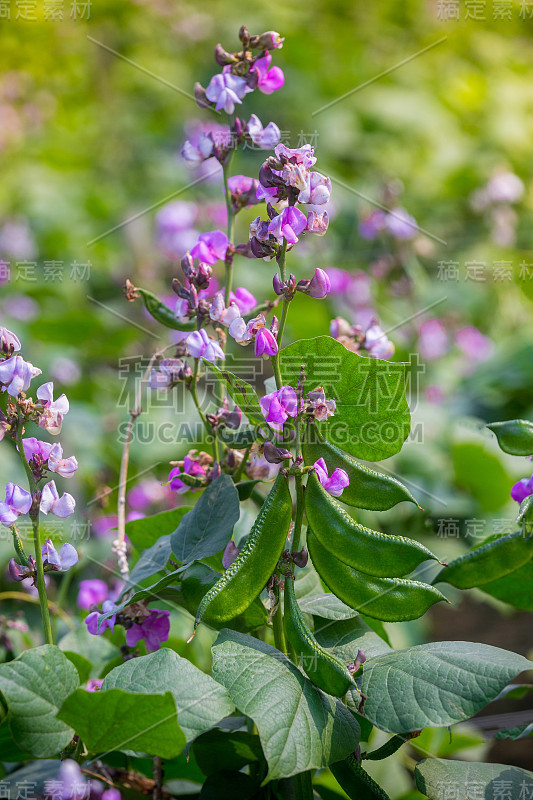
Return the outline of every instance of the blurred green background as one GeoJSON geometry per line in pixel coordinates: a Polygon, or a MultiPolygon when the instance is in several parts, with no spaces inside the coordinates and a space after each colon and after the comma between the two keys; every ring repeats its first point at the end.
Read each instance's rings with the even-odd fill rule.
{"type": "MultiPolygon", "coordinates": [[[[170,280],[179,274],[179,260],[168,258],[159,248],[156,215],[170,200],[196,204],[196,231],[223,227],[220,179],[204,180],[180,158],[180,147],[194,124],[222,121],[189,98],[196,80],[205,85],[217,70],[212,51],[219,40],[227,50],[238,49],[237,31],[244,22],[253,34],[273,28],[286,37],[284,47],[273,55],[287,81],[276,95],[248,94],[242,110],[278,124],[291,147],[308,141],[316,146],[317,169],[333,178],[332,218],[327,236],[307,241],[290,255],[289,267],[300,279],[318,266],[356,273],[360,289],[321,302],[299,296],[291,312],[287,336],[306,337],[327,333],[330,318],[340,314],[353,322],[372,309],[396,346],[395,359],[410,362],[414,434],[400,455],[384,465],[410,483],[425,512],[397,509],[379,518],[384,529],[418,536],[446,559],[496,533],[513,530],[517,507],[508,497],[513,482],[532,473],[528,461],[502,455],[483,425],[492,420],[533,416],[533,343],[532,114],[533,4],[506,2],[360,2],[309,0],[277,5],[258,0],[245,9],[229,2],[174,3],[167,0],[39,4],[32,19],[16,18],[22,4],[11,0],[9,19],[4,14],[0,90],[0,323],[14,330],[23,342],[23,352],[72,402],[61,436],[66,455],[76,454],[81,467],[67,488],[77,498],[81,545],[97,559],[111,559],[109,537],[87,543],[87,524],[114,513],[121,446],[119,427],[127,418],[144,359],[173,340],[121,294],[126,277],[164,298],[171,295],[170,280]],[[422,229],[408,241],[389,238],[368,241],[357,228],[377,202],[404,207],[422,229]]],[[[166,480],[169,460],[182,457],[191,446],[180,427],[190,414],[179,393],[167,400],[149,396],[132,450],[130,486],[151,479],[154,496],[151,511],[181,502],[154,487],[166,480]],[[162,441],[161,423],[170,423],[170,439],[162,441]]],[[[494,619],[506,620],[511,607],[472,592],[460,608],[437,610],[408,634],[411,638],[475,638],[492,643],[494,619]]],[[[235,280],[261,299],[271,296],[272,263],[240,259],[235,280]]],[[[256,176],[265,154],[251,149],[237,156],[233,171],[256,176]]],[[[0,480],[23,480],[7,441],[2,447],[0,480]]],[[[524,611],[512,616],[516,637],[502,645],[527,653],[524,611]]],[[[237,239],[246,241],[249,221],[262,210],[249,209],[237,220],[237,239]]],[[[9,542],[2,541],[2,561],[9,557],[9,542]]],[[[400,646],[407,634],[392,632],[400,646]]]]}

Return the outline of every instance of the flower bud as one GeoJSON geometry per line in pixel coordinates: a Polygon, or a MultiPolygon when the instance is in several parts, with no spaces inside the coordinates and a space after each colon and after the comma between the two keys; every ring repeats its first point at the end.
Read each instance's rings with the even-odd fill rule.
{"type": "Polygon", "coordinates": [[[270,439],[267,439],[264,444],[263,454],[267,462],[273,464],[279,464],[288,459],[292,458],[292,454],[288,449],[276,447],[270,439]]]}
{"type": "Polygon", "coordinates": [[[208,108],[215,104],[209,101],[206,96],[206,89],[197,81],[194,86],[194,94],[197,105],[201,108],[208,108]]]}
{"type": "Polygon", "coordinates": [[[21,566],[16,562],[14,558],[11,558],[9,562],[8,568],[8,572],[11,579],[18,582],[22,581],[25,578],[29,577],[27,568],[21,566]]]}
{"type": "Polygon", "coordinates": [[[303,568],[307,565],[309,556],[307,550],[304,546],[301,551],[297,552],[291,553],[291,558],[295,565],[299,567],[299,568],[303,568]]]}
{"type": "Polygon", "coordinates": [[[322,299],[327,296],[331,288],[331,285],[329,277],[325,271],[319,268],[317,268],[313,277],[311,280],[303,280],[299,281],[296,287],[296,290],[307,294],[312,297],[319,299],[322,299]]]}
{"type": "Polygon", "coordinates": [[[230,64],[234,63],[238,60],[236,56],[228,52],[224,49],[220,43],[216,45],[215,52],[215,59],[216,63],[223,67],[230,64]]]}
{"type": "Polygon", "coordinates": [[[212,267],[204,263],[200,263],[195,280],[195,284],[200,290],[208,288],[213,272],[212,267]]]}
{"type": "Polygon", "coordinates": [[[253,254],[256,258],[272,257],[275,252],[275,248],[268,244],[264,243],[260,241],[255,237],[250,238],[250,247],[253,254]]]}
{"type": "Polygon", "coordinates": [[[181,267],[184,274],[190,281],[195,278],[198,271],[194,263],[194,261],[188,250],[181,260],[181,267]]]}
{"type": "Polygon", "coordinates": [[[357,655],[355,660],[347,667],[351,674],[355,674],[366,660],[366,656],[362,650],[358,649],[357,655]]]}
{"type": "Polygon", "coordinates": [[[285,285],[281,279],[280,275],[276,272],[273,278],[273,288],[276,295],[280,296],[283,294],[285,285]]]}
{"type": "Polygon", "coordinates": [[[241,42],[245,48],[248,46],[250,39],[250,35],[245,25],[242,25],[239,31],[239,38],[241,42]]]}
{"type": "Polygon", "coordinates": [[[284,39],[280,35],[280,34],[274,31],[268,31],[259,35],[251,37],[249,44],[250,49],[264,50],[281,49],[283,45],[284,39]]]}

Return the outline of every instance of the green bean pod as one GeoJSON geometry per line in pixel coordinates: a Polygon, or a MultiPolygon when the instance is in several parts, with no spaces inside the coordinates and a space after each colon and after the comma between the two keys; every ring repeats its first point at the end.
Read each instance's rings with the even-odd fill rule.
{"type": "Polygon", "coordinates": [[[418,618],[424,614],[434,603],[447,600],[443,594],[430,585],[416,581],[397,578],[377,578],[356,570],[339,559],[323,546],[312,530],[308,527],[307,538],[307,546],[314,566],[323,581],[336,596],[352,608],[363,613],[367,616],[389,622],[405,621],[418,618]]]}
{"type": "Polygon", "coordinates": [[[492,423],[485,426],[496,435],[500,447],[503,451],[512,455],[521,456],[527,456],[533,454],[533,423],[528,420],[521,420],[519,419],[492,423]]]}
{"type": "Polygon", "coordinates": [[[378,577],[401,577],[411,572],[421,563],[429,559],[439,560],[434,554],[421,544],[411,539],[389,535],[374,531],[359,524],[349,516],[339,503],[322,487],[316,473],[311,473],[307,484],[305,494],[305,505],[307,518],[314,533],[324,547],[347,564],[366,574],[378,577]]]}
{"type": "Polygon", "coordinates": [[[182,331],[192,331],[197,329],[197,323],[195,319],[185,323],[180,323],[176,318],[172,310],[156,296],[147,290],[137,287],[134,290],[140,294],[144,302],[145,307],[148,312],[156,321],[169,328],[182,331]]]}
{"type": "Polygon", "coordinates": [[[305,622],[304,618],[296,600],[293,577],[290,573],[285,579],[284,602],[284,625],[286,636],[293,649],[299,664],[314,684],[327,693],[339,697],[343,697],[349,688],[354,687],[355,683],[351,674],[342,662],[323,648],[316,640],[305,622]]]}
{"type": "Polygon", "coordinates": [[[213,587],[206,593],[198,608],[195,623],[195,628],[202,619],[208,624],[214,627],[231,619],[244,612],[259,595],[274,571],[285,547],[292,514],[292,503],[287,478],[280,473],[277,478],[258,515],[243,548],[235,560],[213,587]]]}
{"type": "Polygon", "coordinates": [[[311,442],[309,434],[303,444],[303,454],[306,465],[311,466],[319,459],[324,458],[330,474],[336,468],[341,468],[346,471],[350,480],[349,486],[344,489],[342,496],[343,503],[359,508],[377,511],[386,511],[404,500],[419,505],[408,489],[394,477],[378,472],[358,462],[339,448],[325,441],[311,442]]]}
{"type": "Polygon", "coordinates": [[[503,577],[515,571],[532,559],[533,555],[533,535],[525,536],[522,532],[518,531],[481,546],[465,554],[444,567],[435,578],[433,584],[445,582],[461,589],[466,589],[484,585],[503,577]]]}

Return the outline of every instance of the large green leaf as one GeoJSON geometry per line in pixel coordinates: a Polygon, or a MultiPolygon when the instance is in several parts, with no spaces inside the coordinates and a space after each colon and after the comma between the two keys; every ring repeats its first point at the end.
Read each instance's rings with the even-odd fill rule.
{"type": "Polygon", "coordinates": [[[492,423],[486,426],[496,435],[500,447],[503,451],[512,455],[521,456],[527,456],[533,454],[533,423],[526,420],[510,420],[508,421],[492,423]]]}
{"type": "Polygon", "coordinates": [[[178,527],[171,536],[172,551],[182,563],[204,558],[220,552],[230,540],[233,528],[240,516],[239,497],[232,479],[229,475],[222,474],[207,487],[193,509],[183,517],[178,527]]]}
{"type": "Polygon", "coordinates": [[[333,593],[322,593],[317,595],[310,595],[305,597],[299,601],[299,606],[302,612],[326,619],[331,620],[344,620],[359,616],[357,612],[337,598],[333,593]]]}
{"type": "Polygon", "coordinates": [[[102,686],[103,690],[118,688],[131,692],[145,694],[171,692],[175,701],[180,726],[189,741],[234,711],[234,706],[225,688],[212,679],[187,660],[168,648],[163,648],[155,653],[130,660],[112,670],[106,677],[102,686]]]}
{"type": "Polygon", "coordinates": [[[398,452],[410,431],[410,414],[405,395],[405,365],[361,356],[349,350],[339,342],[327,336],[321,336],[314,339],[301,340],[283,349],[280,353],[280,366],[283,383],[295,386],[299,378],[301,365],[305,364],[306,392],[322,385],[328,398],[336,401],[336,413],[326,421],[318,424],[320,432],[329,442],[358,458],[369,461],[375,461],[387,458],[398,452]]]}
{"type": "Polygon", "coordinates": [[[9,725],[13,739],[20,748],[40,759],[56,755],[69,743],[74,733],[71,727],[56,717],[56,713],[66,699],[79,685],[79,677],[75,667],[57,646],[46,645],[23,652],[16,660],[0,665],[0,690],[6,701],[9,712],[9,725]]]}
{"type": "Polygon", "coordinates": [[[238,377],[228,370],[225,369],[221,370],[213,364],[203,359],[202,359],[205,366],[213,372],[219,380],[225,384],[229,394],[233,400],[252,424],[265,427],[266,423],[260,407],[259,400],[254,388],[250,384],[238,377]]]}
{"type": "Polygon", "coordinates": [[[508,502],[511,481],[499,458],[484,445],[476,442],[461,442],[453,445],[452,452],[452,458],[456,480],[459,486],[469,491],[486,511],[496,511],[508,502]]]}
{"type": "Polygon", "coordinates": [[[419,761],[415,769],[415,779],[418,790],[431,800],[442,800],[447,797],[466,800],[523,800],[533,796],[533,773],[517,767],[498,764],[456,761],[434,758],[419,761]]]}
{"type": "Polygon", "coordinates": [[[495,698],[504,687],[519,673],[532,667],[532,662],[520,655],[488,645],[457,641],[453,642],[434,642],[388,653],[369,659],[363,666],[362,692],[367,696],[364,708],[365,715],[375,725],[383,730],[394,733],[412,732],[427,727],[439,727],[466,720],[473,716],[495,698]]]}
{"type": "Polygon", "coordinates": [[[465,589],[484,585],[514,572],[529,561],[533,556],[533,534],[527,537],[519,531],[503,537],[499,537],[484,545],[477,547],[451,562],[441,570],[433,581],[434,584],[445,582],[458,588],[465,589]]]}
{"type": "Polygon", "coordinates": [[[359,726],[352,714],[338,701],[320,691],[279,651],[265,643],[243,634],[223,629],[213,647],[213,676],[227,687],[233,701],[239,710],[252,718],[257,727],[265,757],[269,765],[268,780],[286,777],[315,768],[324,767],[347,756],[356,747],[359,740],[359,726]]]}
{"type": "MultiPolygon", "coordinates": [[[[45,798],[50,791],[49,787],[58,780],[61,763],[57,758],[48,760],[38,760],[27,764],[2,777],[1,783],[3,800],[21,800],[25,796],[30,799],[35,798],[45,798]]],[[[3,749],[0,755],[4,756],[3,749]]]]}
{"type": "Polygon", "coordinates": [[[99,677],[105,666],[114,658],[120,654],[119,648],[105,637],[92,635],[88,631],[86,625],[82,623],[75,631],[70,631],[59,640],[58,647],[77,665],[76,659],[82,658],[87,661],[90,666],[90,677],[99,677]]]}
{"type": "Polygon", "coordinates": [[[247,764],[264,760],[260,743],[259,736],[242,731],[235,731],[225,732],[216,728],[202,734],[194,743],[193,750],[197,763],[202,771],[209,776],[222,770],[239,771],[247,764]]]}
{"type": "Polygon", "coordinates": [[[533,559],[519,569],[509,575],[482,586],[482,590],[492,596],[517,608],[530,611],[533,611],[533,559]]]}
{"type": "Polygon", "coordinates": [[[126,523],[126,533],[129,539],[137,551],[141,552],[152,546],[163,535],[174,533],[182,518],[192,508],[183,506],[169,511],[164,511],[154,515],[131,521],[126,523]]]}
{"type": "Polygon", "coordinates": [[[80,736],[90,753],[99,754],[113,751],[136,750],[167,758],[174,758],[185,748],[186,737],[178,725],[175,703],[171,692],[156,694],[140,694],[127,692],[117,688],[105,691],[89,692],[83,689],[78,689],[67,698],[58,714],[58,718],[72,726],[80,736]]]}
{"type": "Polygon", "coordinates": [[[351,619],[331,622],[316,618],[315,622],[314,635],[319,644],[343,662],[349,662],[354,661],[360,648],[368,659],[384,653],[390,653],[391,649],[379,636],[362,621],[361,617],[357,616],[351,619]]]}
{"type": "Polygon", "coordinates": [[[153,545],[142,552],[132,571],[129,575],[123,590],[123,592],[128,591],[129,589],[137,587],[140,582],[154,575],[164,569],[168,560],[172,553],[171,544],[171,534],[165,534],[158,539],[153,545]]]}

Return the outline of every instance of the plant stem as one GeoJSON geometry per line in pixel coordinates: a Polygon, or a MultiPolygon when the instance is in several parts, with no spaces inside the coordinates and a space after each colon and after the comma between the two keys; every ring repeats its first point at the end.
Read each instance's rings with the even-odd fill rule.
{"type": "MultiPolygon", "coordinates": [[[[226,163],[223,166],[223,175],[225,199],[226,204],[228,221],[227,226],[227,235],[230,246],[233,246],[235,216],[231,202],[231,196],[228,183],[229,174],[229,170],[233,156],[233,149],[228,156],[226,163]]],[[[225,306],[229,307],[229,298],[232,287],[233,271],[233,254],[229,259],[227,258],[225,264],[225,306]]]]}
{"type": "Polygon", "coordinates": [[[22,418],[19,414],[16,437],[18,452],[28,478],[28,482],[33,502],[32,508],[30,510],[30,517],[32,522],[35,553],[36,569],[36,576],[35,580],[38,592],[45,642],[48,644],[53,644],[53,640],[48,602],[44,577],[44,569],[41,548],[41,544],[39,526],[39,504],[34,510],[34,506],[36,502],[37,482],[30,467],[23,448],[23,427],[22,418]]]}
{"type": "Polygon", "coordinates": [[[234,474],[233,479],[236,484],[241,478],[249,456],[251,448],[251,446],[248,446],[245,451],[242,459],[237,469],[234,474]]]}
{"type": "Polygon", "coordinates": [[[215,461],[219,462],[219,453],[218,440],[203,411],[198,400],[197,387],[197,383],[199,367],[199,359],[195,358],[194,361],[195,363],[192,382],[190,386],[190,392],[199,415],[209,436],[213,436],[213,456],[215,461]]]}
{"type": "Polygon", "coordinates": [[[283,628],[282,608],[281,607],[279,587],[275,587],[274,591],[275,593],[276,601],[278,605],[276,611],[272,617],[273,630],[274,634],[275,646],[278,650],[285,654],[287,654],[285,639],[283,628]]]}
{"type": "Polygon", "coordinates": [[[153,760],[153,787],[152,796],[153,800],[161,800],[162,796],[163,772],[162,758],[156,755],[153,760]]]}
{"type": "Polygon", "coordinates": [[[304,493],[301,473],[295,476],[296,496],[297,501],[295,522],[291,544],[291,552],[297,552],[300,547],[301,530],[304,513],[304,493]]]}

